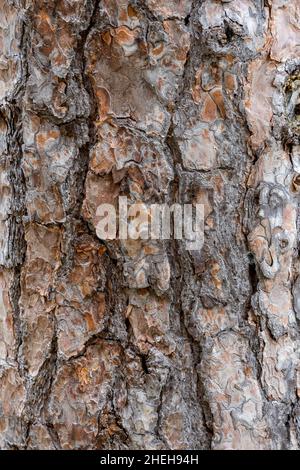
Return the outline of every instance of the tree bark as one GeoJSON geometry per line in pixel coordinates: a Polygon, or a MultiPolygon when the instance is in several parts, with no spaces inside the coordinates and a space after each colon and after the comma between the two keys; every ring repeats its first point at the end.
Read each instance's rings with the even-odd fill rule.
{"type": "Polygon", "coordinates": [[[0,448],[5,449],[298,449],[300,444],[299,364],[300,277],[298,244],[300,171],[300,58],[299,0],[99,0],[0,0],[0,448]],[[187,251],[182,240],[102,240],[97,237],[97,209],[101,203],[117,204],[118,196],[127,196],[129,203],[203,203],[205,210],[205,240],[201,251],[187,251]]]}

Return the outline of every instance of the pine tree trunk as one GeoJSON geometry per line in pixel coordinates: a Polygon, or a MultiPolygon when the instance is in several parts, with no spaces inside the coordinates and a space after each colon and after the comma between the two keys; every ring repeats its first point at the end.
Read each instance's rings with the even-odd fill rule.
{"type": "Polygon", "coordinates": [[[0,448],[5,449],[290,449],[300,448],[299,358],[300,287],[297,226],[298,197],[300,188],[300,37],[298,0],[14,0],[0,0],[0,448]],[[103,203],[117,204],[118,196],[127,196],[129,203],[203,203],[205,210],[205,238],[202,250],[188,252],[182,240],[104,240],[97,237],[98,207],[103,203]]]}

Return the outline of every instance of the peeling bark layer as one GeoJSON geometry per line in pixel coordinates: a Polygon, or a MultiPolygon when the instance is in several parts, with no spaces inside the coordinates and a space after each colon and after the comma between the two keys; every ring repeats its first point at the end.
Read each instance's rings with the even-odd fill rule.
{"type": "Polygon", "coordinates": [[[300,6],[298,0],[167,0],[0,0],[0,448],[14,449],[298,449],[300,445],[300,379],[299,356],[300,285],[298,247],[300,171],[300,59],[300,6]],[[205,242],[201,251],[187,251],[181,240],[102,240],[97,237],[98,208],[101,203],[117,204],[117,196],[127,196],[129,203],[200,203],[205,207],[205,242]]]}

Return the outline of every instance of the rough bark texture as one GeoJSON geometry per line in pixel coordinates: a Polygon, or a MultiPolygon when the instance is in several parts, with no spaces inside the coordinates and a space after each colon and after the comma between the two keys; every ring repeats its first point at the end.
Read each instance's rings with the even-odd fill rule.
{"type": "Polygon", "coordinates": [[[298,0],[0,0],[0,448],[5,449],[287,449],[300,448],[300,386],[299,351],[300,287],[297,226],[300,183],[300,45],[300,5],[298,0]],[[187,252],[182,241],[104,241],[96,238],[97,208],[103,202],[116,203],[118,195],[126,195],[130,202],[201,203],[205,205],[205,243],[201,252],[187,252]]]}

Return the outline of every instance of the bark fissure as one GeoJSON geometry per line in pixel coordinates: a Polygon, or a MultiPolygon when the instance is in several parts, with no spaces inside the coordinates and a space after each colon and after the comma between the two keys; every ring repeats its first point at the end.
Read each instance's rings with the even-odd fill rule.
{"type": "MultiPolygon", "coordinates": [[[[18,449],[292,449],[300,447],[299,360],[300,333],[299,217],[300,163],[299,136],[299,35],[293,19],[299,15],[298,1],[282,2],[195,0],[78,0],[15,1],[0,0],[0,251],[0,448],[18,449]],[[149,204],[202,204],[204,211],[204,244],[200,250],[189,250],[184,240],[138,240],[101,238],[99,208],[103,203],[113,205],[118,216],[118,196],[127,196],[128,207],[141,202],[145,219],[149,204]]],[[[128,218],[128,229],[133,230],[133,219],[128,218]]]]}

